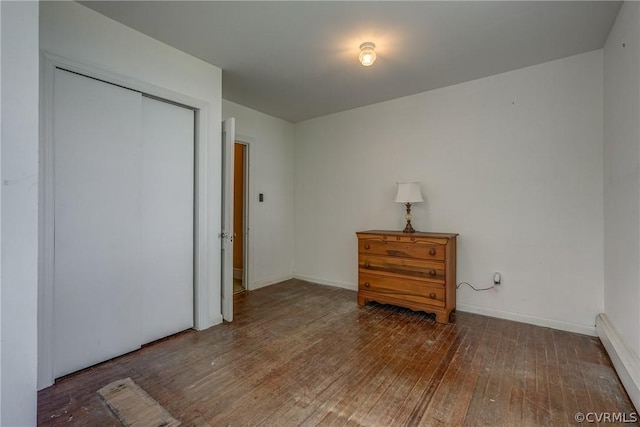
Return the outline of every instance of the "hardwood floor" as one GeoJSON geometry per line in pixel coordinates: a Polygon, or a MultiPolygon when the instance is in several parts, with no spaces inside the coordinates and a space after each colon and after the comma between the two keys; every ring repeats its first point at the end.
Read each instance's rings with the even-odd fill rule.
{"type": "Polygon", "coordinates": [[[451,324],[436,324],[432,316],[395,307],[373,304],[358,308],[355,292],[293,280],[235,296],[235,321],[200,332],[189,331],[152,344],[140,350],[69,376],[39,393],[38,420],[41,426],[121,426],[95,391],[116,379],[130,377],[186,426],[538,426],[576,425],[574,413],[625,413],[629,418],[635,411],[597,338],[465,313],[456,313],[451,324]]]}

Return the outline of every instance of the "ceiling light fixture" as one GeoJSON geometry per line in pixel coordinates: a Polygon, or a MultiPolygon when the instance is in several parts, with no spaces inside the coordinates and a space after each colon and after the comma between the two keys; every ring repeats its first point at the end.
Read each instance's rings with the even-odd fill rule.
{"type": "Polygon", "coordinates": [[[371,66],[375,61],[377,56],[375,52],[375,44],[371,42],[365,42],[360,45],[360,49],[359,60],[362,65],[366,67],[371,66]]]}

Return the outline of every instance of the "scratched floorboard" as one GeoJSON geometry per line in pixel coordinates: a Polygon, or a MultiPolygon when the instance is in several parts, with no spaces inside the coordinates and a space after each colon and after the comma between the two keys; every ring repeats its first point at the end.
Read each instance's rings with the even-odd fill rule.
{"type": "Polygon", "coordinates": [[[55,385],[38,393],[38,422],[40,426],[121,426],[95,391],[116,379],[130,377],[186,426],[538,426],[578,425],[573,419],[576,412],[634,413],[634,409],[597,338],[465,313],[454,314],[452,324],[436,324],[430,315],[375,303],[359,308],[353,291],[293,280],[235,296],[235,320],[200,332],[188,331],[57,381],[55,385]]]}

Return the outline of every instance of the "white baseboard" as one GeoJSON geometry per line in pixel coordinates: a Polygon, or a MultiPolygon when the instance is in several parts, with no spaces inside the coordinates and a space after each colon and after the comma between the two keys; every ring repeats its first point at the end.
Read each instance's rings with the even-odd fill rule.
{"type": "Polygon", "coordinates": [[[219,313],[211,317],[211,318],[209,323],[201,326],[202,327],[194,327],[195,330],[200,331],[205,330],[211,327],[219,324],[223,322],[223,317],[221,313],[219,313]]]}
{"type": "MultiPolygon", "coordinates": [[[[585,325],[543,318],[511,312],[466,304],[458,304],[455,310],[466,312],[474,313],[503,319],[516,321],[534,325],[592,336],[597,336],[595,325],[585,325]]],[[[357,284],[341,282],[336,282],[316,277],[301,275],[293,275],[297,279],[319,284],[326,285],[357,291],[357,284]]]]}
{"type": "Polygon", "coordinates": [[[606,314],[602,313],[596,317],[596,328],[598,335],[606,350],[619,377],[636,410],[640,411],[640,361],[638,357],[624,342],[622,338],[608,318],[606,314]]]}
{"type": "Polygon", "coordinates": [[[275,284],[288,280],[292,279],[293,278],[292,274],[287,276],[283,276],[281,277],[264,280],[257,282],[253,283],[249,288],[249,290],[254,290],[275,284]]]}
{"type": "Polygon", "coordinates": [[[457,304],[456,309],[458,311],[474,313],[504,319],[516,321],[565,331],[578,333],[593,336],[597,336],[595,326],[591,325],[586,325],[543,318],[517,313],[466,304],[457,304]]]}
{"type": "Polygon", "coordinates": [[[319,284],[337,287],[346,289],[351,290],[357,290],[357,284],[340,282],[334,282],[319,278],[315,277],[300,275],[294,275],[294,278],[297,279],[319,284]]]}

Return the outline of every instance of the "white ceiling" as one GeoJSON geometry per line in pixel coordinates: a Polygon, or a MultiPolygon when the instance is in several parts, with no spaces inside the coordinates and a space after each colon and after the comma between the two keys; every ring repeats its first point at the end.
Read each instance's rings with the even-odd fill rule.
{"type": "Polygon", "coordinates": [[[151,1],[89,1],[82,4],[139,31],[217,66],[223,69],[223,98],[256,110],[294,122],[479,78],[563,57],[602,48],[621,3],[609,1],[545,2],[506,1],[488,2],[356,1],[352,2],[308,1],[287,2],[151,1]],[[357,60],[359,44],[370,40],[377,45],[378,60],[372,67],[362,67],[357,60]]]}

